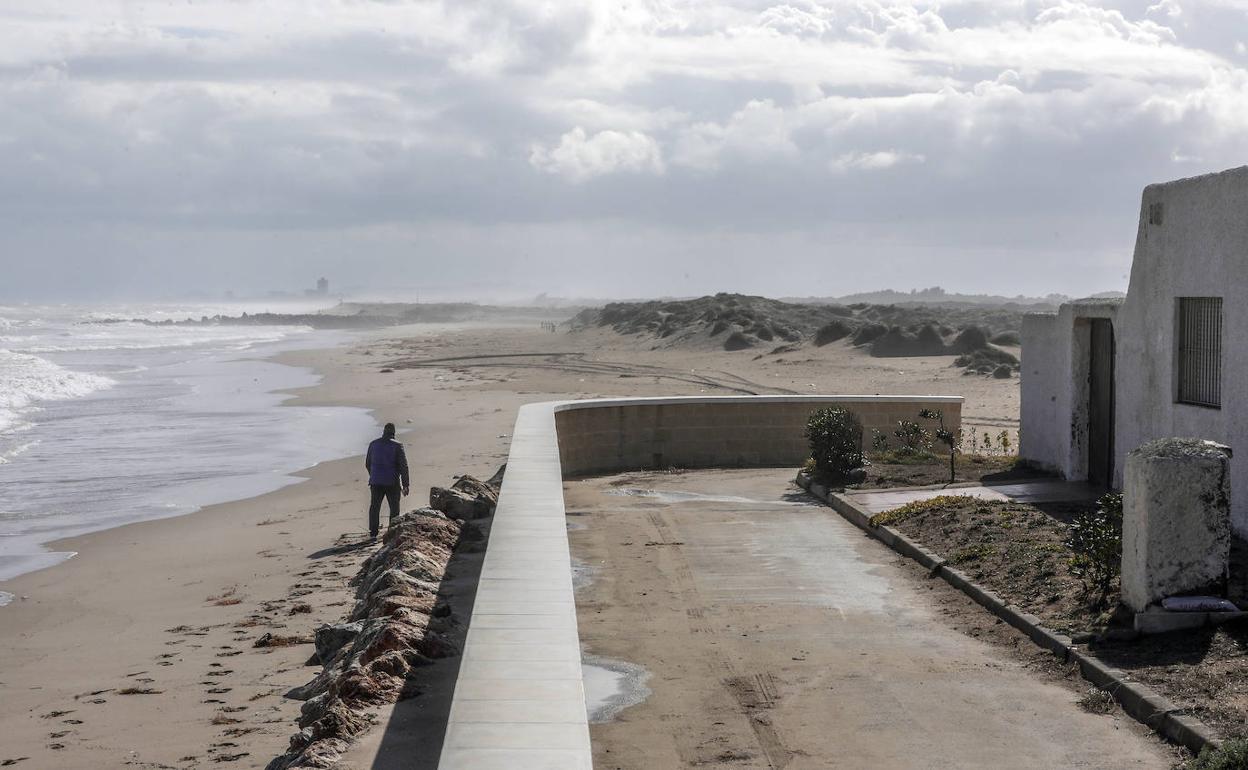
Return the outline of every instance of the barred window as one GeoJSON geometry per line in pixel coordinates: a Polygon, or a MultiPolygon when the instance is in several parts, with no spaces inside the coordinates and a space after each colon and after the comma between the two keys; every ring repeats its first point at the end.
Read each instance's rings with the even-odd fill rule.
{"type": "Polygon", "coordinates": [[[1179,297],[1178,302],[1177,402],[1216,408],[1220,408],[1220,395],[1222,344],[1222,297],[1179,297]]]}

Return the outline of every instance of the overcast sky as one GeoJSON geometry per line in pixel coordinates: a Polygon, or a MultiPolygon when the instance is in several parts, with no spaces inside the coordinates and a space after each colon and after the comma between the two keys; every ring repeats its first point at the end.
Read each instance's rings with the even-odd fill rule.
{"type": "Polygon", "coordinates": [[[482,1],[248,0],[0,0],[0,300],[24,300],[303,288],[323,273],[339,288],[425,292],[425,296],[680,295],[724,290],[776,295],[834,295],[867,289],[924,287],[1034,295],[1125,289],[1143,185],[1248,164],[1248,0],[1129,2],[776,2],[744,0],[482,1]]]}

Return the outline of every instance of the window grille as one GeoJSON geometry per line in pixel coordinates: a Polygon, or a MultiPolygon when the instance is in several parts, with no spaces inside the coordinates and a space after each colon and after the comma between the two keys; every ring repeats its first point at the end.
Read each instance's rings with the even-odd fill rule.
{"type": "Polygon", "coordinates": [[[1220,408],[1220,391],[1222,348],[1222,297],[1180,297],[1178,311],[1178,377],[1177,402],[1220,408]]]}

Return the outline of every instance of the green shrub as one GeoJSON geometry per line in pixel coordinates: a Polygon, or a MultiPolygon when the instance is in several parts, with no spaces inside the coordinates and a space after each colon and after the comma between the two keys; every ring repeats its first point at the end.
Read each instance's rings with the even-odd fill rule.
{"type": "Polygon", "coordinates": [[[1241,738],[1226,741],[1216,750],[1207,746],[1203,749],[1198,757],[1186,765],[1186,770],[1248,770],[1248,739],[1241,738]]]}
{"type": "Polygon", "coordinates": [[[876,514],[869,519],[869,526],[891,525],[922,514],[935,510],[978,502],[976,498],[964,495],[940,495],[935,497],[913,501],[896,508],[876,514]]]}
{"type": "Polygon", "coordinates": [[[867,465],[862,450],[863,429],[860,421],[853,413],[838,407],[820,409],[811,414],[806,425],[805,436],[808,440],[816,469],[820,473],[834,479],[845,478],[853,471],[867,465]]]}
{"type": "Polygon", "coordinates": [[[1110,493],[1099,498],[1096,511],[1076,517],[1071,526],[1065,545],[1073,552],[1069,562],[1070,571],[1084,583],[1085,595],[1095,589],[1102,600],[1107,596],[1120,572],[1122,547],[1122,494],[1110,493]]]}

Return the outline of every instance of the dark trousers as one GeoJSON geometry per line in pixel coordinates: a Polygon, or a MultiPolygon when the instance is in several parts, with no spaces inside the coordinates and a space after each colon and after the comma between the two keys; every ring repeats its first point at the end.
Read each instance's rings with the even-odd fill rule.
{"type": "Polygon", "coordinates": [[[369,508],[369,528],[371,536],[376,537],[380,526],[379,517],[381,502],[383,498],[387,500],[389,505],[389,518],[393,521],[399,514],[401,488],[399,484],[392,485],[370,485],[371,496],[369,508]]]}

